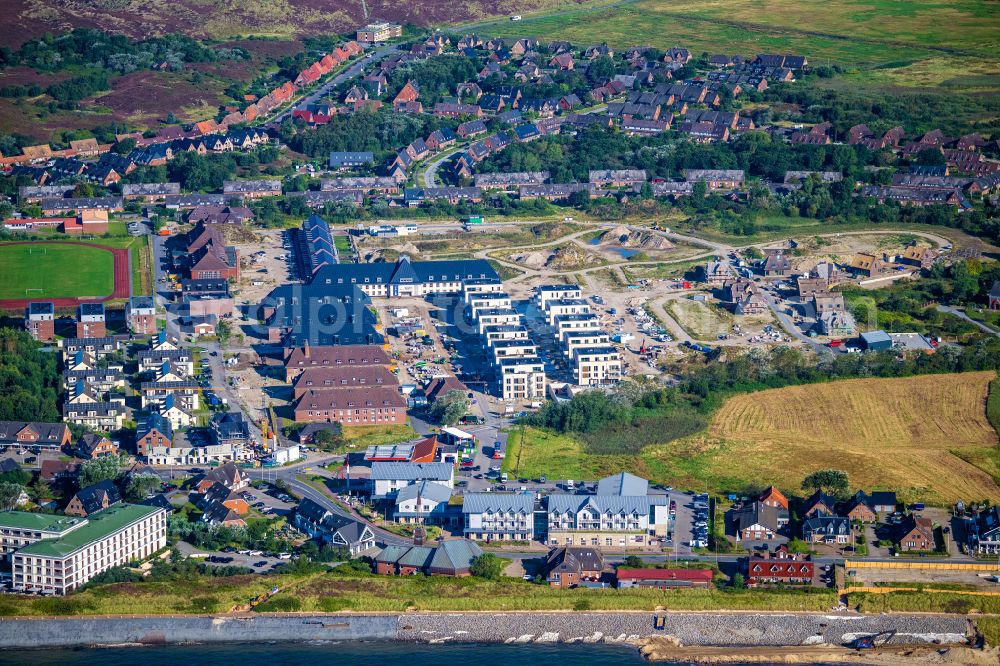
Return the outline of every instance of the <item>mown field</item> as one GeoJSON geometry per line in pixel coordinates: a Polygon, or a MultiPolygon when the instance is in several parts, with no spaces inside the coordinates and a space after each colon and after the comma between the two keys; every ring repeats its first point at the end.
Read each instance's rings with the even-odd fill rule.
{"type": "Polygon", "coordinates": [[[719,492],[729,492],[772,483],[789,492],[797,491],[804,476],[817,469],[834,468],[848,471],[853,487],[897,489],[903,499],[945,504],[965,497],[1000,499],[1000,450],[997,432],[986,417],[987,388],[995,373],[982,372],[893,379],[861,379],[776,389],[732,397],[714,416],[706,432],[662,444],[647,445],[639,454],[591,454],[582,440],[570,434],[556,434],[529,427],[512,433],[504,471],[534,478],[544,474],[553,479],[594,479],[624,469],[661,483],[719,492]]]}
{"type": "Polygon", "coordinates": [[[104,297],[112,293],[114,288],[113,275],[113,255],[106,250],[82,245],[78,246],[66,244],[0,244],[0,298],[104,297]]]}
{"type": "Polygon", "coordinates": [[[757,483],[773,482],[781,487],[794,488],[813,469],[836,468],[848,471],[854,486],[898,489],[904,496],[935,502],[950,502],[963,497],[1000,498],[1000,463],[996,432],[986,417],[987,391],[994,372],[947,375],[932,375],[901,379],[863,379],[785,388],[734,397],[714,416],[708,435],[728,443],[726,454],[716,462],[718,473],[740,474],[757,483]]]}
{"type": "Polygon", "coordinates": [[[847,0],[839,3],[785,0],[713,0],[705,3],[692,0],[639,0],[599,11],[560,11],[547,15],[528,16],[516,23],[499,21],[481,30],[502,35],[562,39],[584,44],[606,42],[618,47],[646,44],[661,48],[684,46],[696,52],[750,55],[762,52],[805,53],[813,63],[831,62],[849,66],[884,67],[877,73],[881,83],[911,86],[933,86],[993,89],[1000,86],[997,50],[1000,39],[1000,21],[991,3],[980,0],[920,0],[913,2],[847,0]]]}

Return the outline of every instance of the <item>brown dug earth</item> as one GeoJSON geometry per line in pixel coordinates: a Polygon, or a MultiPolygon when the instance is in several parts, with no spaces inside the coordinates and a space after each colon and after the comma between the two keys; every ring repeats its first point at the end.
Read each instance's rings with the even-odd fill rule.
{"type": "Polygon", "coordinates": [[[833,663],[856,664],[868,666],[897,666],[901,664],[920,666],[995,666],[1000,658],[1000,648],[977,649],[966,647],[944,647],[932,645],[886,647],[863,651],[830,645],[738,648],[691,646],[682,646],[670,637],[650,639],[641,646],[640,651],[650,661],[666,661],[674,663],[717,664],[802,664],[833,663]]]}

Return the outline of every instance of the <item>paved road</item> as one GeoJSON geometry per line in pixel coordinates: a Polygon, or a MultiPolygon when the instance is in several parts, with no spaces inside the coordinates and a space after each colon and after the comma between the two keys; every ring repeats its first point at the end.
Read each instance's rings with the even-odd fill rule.
{"type": "Polygon", "coordinates": [[[436,156],[428,163],[427,167],[422,176],[423,182],[423,186],[428,188],[441,186],[437,178],[437,172],[443,164],[453,156],[465,150],[466,146],[464,144],[454,149],[444,152],[436,156]]]}
{"type": "Polygon", "coordinates": [[[781,328],[790,336],[795,338],[820,355],[832,354],[836,353],[831,348],[819,343],[803,333],[801,330],[787,314],[783,309],[779,308],[772,294],[766,291],[763,291],[764,296],[772,312],[775,316],[781,328]]]}
{"type": "Polygon", "coordinates": [[[941,312],[951,314],[960,318],[976,326],[985,332],[992,335],[1000,337],[1000,332],[984,323],[973,319],[966,314],[963,310],[952,306],[938,305],[936,309],[941,312]]]}
{"type": "Polygon", "coordinates": [[[270,122],[279,123],[290,116],[295,109],[302,108],[318,102],[328,95],[333,88],[347,81],[360,75],[367,66],[377,63],[393,52],[397,51],[397,45],[384,45],[370,52],[366,56],[355,62],[346,69],[295,102],[289,107],[274,117],[270,122]]]}

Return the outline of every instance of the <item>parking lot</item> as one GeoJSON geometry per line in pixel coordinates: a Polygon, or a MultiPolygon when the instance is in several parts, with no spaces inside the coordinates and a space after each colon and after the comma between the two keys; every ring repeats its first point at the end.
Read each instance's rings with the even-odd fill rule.
{"type": "Polygon", "coordinates": [[[290,282],[294,257],[287,233],[273,230],[267,231],[255,231],[255,238],[250,242],[236,243],[244,266],[236,295],[238,302],[254,304],[261,302],[267,294],[277,286],[290,282]]]}

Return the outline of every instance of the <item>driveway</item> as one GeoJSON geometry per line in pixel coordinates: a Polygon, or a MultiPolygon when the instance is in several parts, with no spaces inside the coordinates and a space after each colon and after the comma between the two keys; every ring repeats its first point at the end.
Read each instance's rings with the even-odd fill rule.
{"type": "Polygon", "coordinates": [[[940,312],[951,314],[972,324],[989,334],[1000,337],[1000,331],[993,328],[968,316],[963,310],[951,306],[939,305],[935,308],[940,312]]]}

